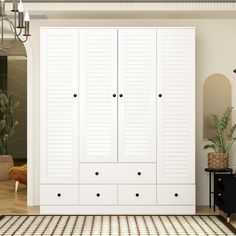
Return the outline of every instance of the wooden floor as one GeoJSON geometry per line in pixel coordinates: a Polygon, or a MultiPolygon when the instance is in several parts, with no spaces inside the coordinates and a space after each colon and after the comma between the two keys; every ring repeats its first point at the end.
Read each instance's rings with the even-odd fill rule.
{"type": "Polygon", "coordinates": [[[15,187],[15,182],[10,180],[8,181],[0,181],[0,215],[4,215],[31,214],[39,214],[39,207],[27,207],[27,189],[25,185],[19,184],[18,192],[16,194],[14,189],[15,187]]]}
{"type": "MultiPolygon", "coordinates": [[[[31,207],[27,206],[26,201],[27,189],[25,185],[19,185],[19,188],[17,193],[14,192],[14,184],[16,184],[12,181],[0,181],[0,215],[36,215],[40,214],[39,211],[39,207],[31,207]]],[[[218,210],[217,209],[214,213],[213,209],[206,206],[198,206],[197,209],[197,214],[200,215],[216,215],[221,214],[224,216],[226,215],[218,210]]],[[[236,215],[231,216],[231,222],[236,228],[236,215]]]]}

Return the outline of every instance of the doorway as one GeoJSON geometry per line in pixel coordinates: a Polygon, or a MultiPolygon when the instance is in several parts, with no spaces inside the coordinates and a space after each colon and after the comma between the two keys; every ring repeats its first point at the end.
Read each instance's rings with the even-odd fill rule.
{"type": "MultiPolygon", "coordinates": [[[[13,119],[17,124],[14,128],[13,133],[10,135],[6,145],[6,153],[12,156],[14,164],[14,167],[20,167],[25,166],[27,169],[27,56],[26,52],[25,47],[22,43],[16,42],[15,46],[10,49],[4,50],[0,50],[0,88],[1,94],[3,94],[12,101],[12,108],[14,112],[13,119]],[[16,107],[15,104],[20,104],[16,107]]],[[[1,202],[0,207],[0,212],[4,212],[4,208],[8,209],[7,213],[12,209],[22,214],[21,210],[27,205],[27,189],[26,184],[19,184],[17,191],[15,187],[16,185],[15,179],[11,180],[0,181],[1,202]]],[[[27,174],[26,176],[26,182],[27,180],[27,174]]]]}

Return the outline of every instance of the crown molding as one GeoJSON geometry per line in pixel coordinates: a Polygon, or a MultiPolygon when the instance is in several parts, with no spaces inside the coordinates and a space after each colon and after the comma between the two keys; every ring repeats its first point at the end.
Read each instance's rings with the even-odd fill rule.
{"type": "MultiPolygon", "coordinates": [[[[232,11],[236,10],[236,1],[232,2],[198,2],[155,2],[111,2],[69,2],[65,3],[59,2],[61,3],[51,2],[38,2],[36,3],[24,2],[25,7],[30,11],[48,11],[46,10],[55,11],[100,11],[98,10],[105,11],[232,11]]],[[[6,6],[7,10],[10,10],[12,5],[11,3],[7,3],[6,6]]]]}

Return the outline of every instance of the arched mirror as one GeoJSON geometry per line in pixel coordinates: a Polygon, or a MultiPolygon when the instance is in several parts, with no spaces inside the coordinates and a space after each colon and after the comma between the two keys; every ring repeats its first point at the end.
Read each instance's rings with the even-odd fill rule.
{"type": "Polygon", "coordinates": [[[232,102],[231,93],[231,86],[230,82],[226,76],[219,74],[215,74],[208,77],[205,82],[204,87],[203,109],[203,136],[204,140],[210,138],[212,138],[215,134],[215,130],[212,124],[211,119],[211,114],[221,115],[225,110],[227,106],[228,107],[231,106],[231,100],[232,102]]]}
{"type": "MultiPolygon", "coordinates": [[[[1,101],[1,120],[5,114],[6,115],[7,107],[14,113],[13,117],[8,116],[9,123],[19,123],[10,129],[8,128],[1,130],[1,139],[3,134],[8,136],[7,142],[1,144],[1,150],[0,155],[5,155],[4,161],[0,161],[0,180],[6,180],[5,184],[1,186],[2,190],[1,194],[5,196],[5,198],[9,200],[9,207],[12,207],[11,202],[15,204],[26,202],[27,196],[27,190],[26,186],[27,178],[27,170],[26,166],[27,162],[27,57],[25,47],[23,44],[17,41],[13,48],[7,49],[0,49],[0,84],[1,96],[5,98],[5,102],[1,101]],[[19,186],[20,195],[12,195],[12,191],[14,188],[15,183],[15,191],[17,191],[19,186]],[[10,169],[15,165],[16,169],[10,169]],[[9,178],[11,178],[16,181],[10,181],[9,178]],[[9,175],[9,169],[12,170],[9,175]],[[19,185],[18,183],[23,183],[19,185]]],[[[4,38],[4,42],[11,41],[4,38]]]]}

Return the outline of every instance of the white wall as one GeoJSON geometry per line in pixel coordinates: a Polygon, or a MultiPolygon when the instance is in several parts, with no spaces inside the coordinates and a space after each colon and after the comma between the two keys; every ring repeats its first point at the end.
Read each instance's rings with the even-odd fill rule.
{"type": "MultiPolygon", "coordinates": [[[[203,151],[203,102],[203,87],[204,81],[210,74],[223,74],[230,79],[234,88],[236,88],[236,75],[232,72],[236,67],[236,20],[181,20],[142,20],[124,20],[126,19],[118,20],[102,20],[98,19],[94,20],[33,20],[31,24],[31,32],[32,36],[30,40],[33,52],[33,57],[34,63],[33,67],[34,71],[33,82],[34,92],[33,90],[34,100],[33,98],[34,106],[33,112],[34,120],[34,141],[33,145],[34,149],[34,201],[36,205],[39,203],[39,121],[40,117],[39,108],[39,55],[40,51],[39,46],[39,30],[40,26],[71,26],[88,26],[92,27],[101,26],[137,26],[135,27],[144,26],[196,26],[196,102],[196,160],[197,200],[197,205],[208,205],[208,174],[204,172],[204,169],[207,165],[207,151],[203,151]]],[[[236,164],[236,145],[230,158],[233,159],[234,165],[236,164]]],[[[236,109],[236,96],[233,90],[232,97],[232,104],[236,109]]],[[[234,117],[234,121],[236,121],[236,111],[234,117]]]]}

